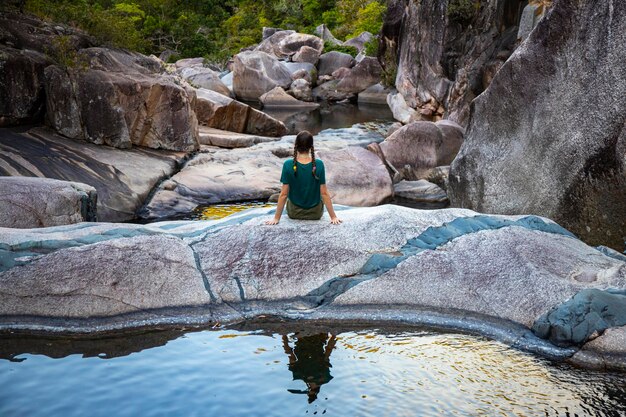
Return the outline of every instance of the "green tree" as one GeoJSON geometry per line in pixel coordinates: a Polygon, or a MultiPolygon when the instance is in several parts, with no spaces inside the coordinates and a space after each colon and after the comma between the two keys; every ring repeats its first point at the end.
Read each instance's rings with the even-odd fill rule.
{"type": "Polygon", "coordinates": [[[364,7],[358,10],[357,14],[357,18],[354,26],[354,30],[351,36],[356,36],[365,31],[376,34],[382,29],[383,18],[386,11],[386,6],[376,1],[375,1],[368,4],[364,7]]]}

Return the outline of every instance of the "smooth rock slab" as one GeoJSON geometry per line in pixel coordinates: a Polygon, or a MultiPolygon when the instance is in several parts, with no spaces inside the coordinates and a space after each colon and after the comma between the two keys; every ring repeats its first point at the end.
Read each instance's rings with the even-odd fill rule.
{"type": "Polygon", "coordinates": [[[585,288],[626,287],[626,264],[604,256],[598,251],[571,237],[514,227],[508,227],[497,230],[489,230],[466,234],[434,250],[427,250],[407,259],[396,267],[374,279],[366,281],[337,297],[334,303],[351,305],[364,304],[400,304],[443,309],[453,308],[508,319],[530,327],[539,317],[585,288]],[[579,281],[575,278],[585,271],[593,272],[594,281],[579,281]]]}
{"type": "MultiPolygon", "coordinates": [[[[228,147],[235,144],[248,145],[252,142],[258,142],[249,148],[228,150],[205,149],[203,153],[196,156],[178,173],[160,185],[139,216],[146,218],[158,218],[171,216],[190,211],[199,205],[248,200],[265,200],[280,190],[280,175],[285,158],[292,157],[295,136],[284,136],[280,140],[269,141],[247,138],[243,140],[226,138],[206,139],[213,145],[228,147]]],[[[372,160],[369,154],[359,153],[368,158],[366,164],[354,157],[353,153],[360,151],[334,153],[347,147],[365,146],[372,142],[381,141],[382,135],[355,124],[352,128],[334,130],[328,129],[315,136],[315,151],[333,150],[329,159],[331,166],[326,169],[329,188],[336,187],[337,203],[353,202],[368,205],[383,201],[390,195],[392,189],[380,188],[379,179],[386,184],[386,180],[376,172],[379,157],[372,160]],[[333,166],[333,161],[342,155],[357,177],[352,179],[349,175],[336,174],[343,179],[334,186],[331,170],[343,171],[341,164],[333,166]],[[367,183],[373,178],[377,180],[371,184],[367,183]],[[371,163],[374,171],[367,166],[371,163]],[[375,194],[384,189],[381,195],[375,194]],[[353,198],[359,194],[358,200],[353,198]]]]}
{"type": "Polygon", "coordinates": [[[59,250],[23,266],[19,266],[0,274],[0,315],[13,316],[27,315],[61,317],[78,317],[83,318],[109,316],[157,308],[209,304],[211,300],[204,286],[202,276],[197,269],[193,251],[181,239],[171,236],[140,236],[126,239],[114,239],[96,244],[59,250]]]}
{"type": "MultiPolygon", "coordinates": [[[[534,216],[486,216],[465,209],[417,210],[389,205],[368,208],[337,207],[344,224],[331,226],[326,213],[320,221],[299,221],[283,217],[277,227],[263,224],[273,215],[274,209],[256,209],[215,221],[162,222],[147,225],[88,223],[40,229],[0,229],[0,293],[5,301],[0,307],[1,327],[37,328],[45,318],[101,316],[100,324],[115,322],[118,327],[141,326],[133,317],[120,314],[139,312],[147,314],[161,308],[202,306],[210,318],[213,307],[228,306],[249,317],[269,311],[288,316],[292,310],[308,310],[312,317],[334,317],[332,311],[347,311],[352,318],[363,312],[375,313],[363,318],[403,320],[389,311],[406,311],[418,314],[445,315],[456,322],[473,321],[472,331],[494,335],[490,322],[500,322],[501,329],[528,329],[539,317],[584,289],[626,289],[626,264],[582,243],[554,222],[534,216]]],[[[612,367],[626,364],[626,356],[618,342],[624,338],[622,328],[610,328],[593,342],[595,358],[612,367]]],[[[533,334],[516,331],[512,345],[527,346],[533,334]]],[[[559,350],[543,344],[545,355],[559,350]]],[[[296,317],[306,318],[306,311],[296,317]]]]}
{"type": "Polygon", "coordinates": [[[173,174],[184,157],[184,153],[136,148],[124,150],[71,140],[58,135],[46,128],[33,128],[23,133],[10,129],[0,129],[0,175],[38,177],[44,177],[87,184],[95,187],[98,197],[97,212],[99,221],[126,221],[136,217],[136,210],[143,205],[152,190],[159,181],[173,174]]]}
{"type": "Polygon", "coordinates": [[[25,177],[0,177],[0,227],[24,228],[45,227],[76,223],[86,221],[96,221],[96,214],[97,196],[95,188],[85,184],[45,178],[25,177]]]}
{"type": "MultiPolygon", "coordinates": [[[[394,206],[381,206],[376,208],[341,210],[338,216],[345,221],[338,228],[330,224],[327,212],[320,221],[291,220],[285,215],[277,227],[258,225],[268,217],[262,217],[207,236],[204,240],[194,246],[200,257],[203,269],[207,271],[211,286],[217,298],[229,302],[260,300],[283,300],[305,295],[315,290],[334,277],[356,274],[374,251],[391,251],[403,244],[410,236],[418,234],[429,226],[418,212],[394,206]]],[[[434,225],[439,225],[459,215],[470,214],[462,210],[430,212],[428,216],[434,225]]]]}
{"type": "Polygon", "coordinates": [[[250,147],[258,143],[271,142],[279,140],[278,138],[238,133],[205,127],[200,127],[199,132],[199,140],[202,145],[208,145],[231,149],[234,148],[243,148],[250,147]]]}
{"type": "Polygon", "coordinates": [[[626,326],[622,326],[608,329],[600,336],[586,343],[579,352],[572,357],[573,362],[589,367],[599,369],[617,369],[622,371],[626,371],[626,361],[622,358],[626,358],[626,326]]]}
{"type": "Polygon", "coordinates": [[[186,164],[185,168],[163,183],[146,206],[140,215],[145,218],[157,218],[171,216],[190,211],[199,205],[251,200],[264,200],[280,190],[280,174],[282,167],[282,160],[269,151],[240,148],[228,150],[217,150],[200,154],[186,164]]]}

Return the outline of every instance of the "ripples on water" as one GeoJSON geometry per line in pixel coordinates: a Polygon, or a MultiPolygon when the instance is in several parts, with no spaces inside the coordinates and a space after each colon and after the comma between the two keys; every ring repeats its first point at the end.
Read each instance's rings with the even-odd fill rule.
{"type": "Polygon", "coordinates": [[[626,388],[623,375],[587,371],[550,363],[542,359],[513,350],[499,343],[471,336],[423,332],[384,334],[374,331],[344,332],[334,337],[329,333],[316,334],[293,333],[286,335],[224,330],[186,333],[173,332],[149,333],[97,341],[29,339],[2,339],[0,355],[13,360],[0,360],[0,416],[289,416],[323,414],[334,416],[493,416],[626,416],[626,388]]]}

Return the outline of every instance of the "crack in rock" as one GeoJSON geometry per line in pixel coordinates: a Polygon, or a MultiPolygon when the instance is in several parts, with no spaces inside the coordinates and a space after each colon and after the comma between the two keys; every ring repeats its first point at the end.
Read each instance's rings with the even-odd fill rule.
{"type": "Polygon", "coordinates": [[[246,300],[245,295],[245,291],[241,281],[239,277],[237,276],[233,276],[232,278],[236,283],[238,287],[239,291],[239,294],[242,302],[245,302],[246,300]]]}
{"type": "Polygon", "coordinates": [[[195,262],[196,268],[200,274],[202,278],[204,287],[208,294],[210,298],[212,303],[217,303],[217,298],[214,294],[211,289],[210,283],[208,278],[202,267],[200,258],[198,254],[190,243],[188,246],[191,250],[193,254],[195,262]]]}

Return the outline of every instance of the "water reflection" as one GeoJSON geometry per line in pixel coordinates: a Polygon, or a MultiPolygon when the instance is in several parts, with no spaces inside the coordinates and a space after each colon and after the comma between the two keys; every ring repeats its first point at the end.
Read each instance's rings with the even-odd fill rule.
{"type": "Polygon", "coordinates": [[[330,371],[331,366],[330,359],[330,355],[336,344],[336,337],[334,334],[324,333],[306,336],[297,333],[293,335],[294,343],[294,348],[291,347],[289,338],[286,334],[282,336],[283,346],[285,352],[289,358],[288,368],[293,373],[293,380],[303,380],[307,387],[306,390],[302,390],[288,389],[289,392],[296,394],[307,394],[309,404],[316,400],[322,386],[330,381],[333,377],[330,371]]]}
{"type": "Polygon", "coordinates": [[[0,360],[0,415],[26,415],[33,417],[111,416],[122,417],[175,415],[280,416],[288,415],[379,416],[501,415],[506,416],[626,416],[626,379],[624,374],[581,370],[525,354],[499,343],[468,335],[444,334],[413,329],[357,330],[312,323],[302,330],[302,323],[248,324],[216,332],[181,330],[127,334],[93,340],[25,337],[0,333],[0,356],[13,361],[0,360]]]}
{"type": "Polygon", "coordinates": [[[374,121],[394,121],[393,116],[388,106],[342,103],[340,104],[322,104],[319,108],[311,110],[293,109],[264,109],[263,111],[284,123],[290,134],[296,134],[302,130],[307,130],[314,134],[326,129],[333,129],[349,127],[355,124],[374,121]]]}
{"type": "Polygon", "coordinates": [[[121,335],[106,336],[95,338],[73,337],[52,337],[0,334],[0,359],[5,359],[14,362],[22,362],[25,354],[36,355],[44,355],[50,358],[58,359],[77,354],[85,358],[98,357],[102,359],[109,359],[123,357],[149,349],[166,345],[169,341],[174,340],[186,334],[190,330],[181,329],[177,330],[170,330],[128,333],[121,335]]]}

